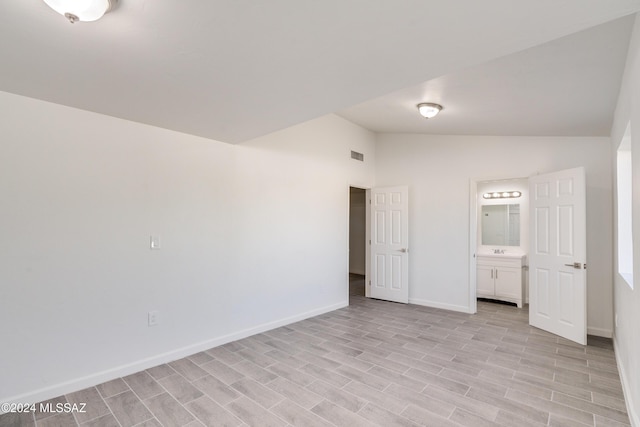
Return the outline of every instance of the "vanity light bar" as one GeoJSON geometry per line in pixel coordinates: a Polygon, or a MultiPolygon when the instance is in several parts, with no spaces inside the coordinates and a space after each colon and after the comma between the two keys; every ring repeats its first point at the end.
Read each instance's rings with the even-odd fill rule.
{"type": "Polygon", "coordinates": [[[512,198],[516,198],[521,197],[522,193],[518,191],[509,191],[507,192],[500,192],[484,193],[483,196],[484,199],[491,199],[512,198]]]}

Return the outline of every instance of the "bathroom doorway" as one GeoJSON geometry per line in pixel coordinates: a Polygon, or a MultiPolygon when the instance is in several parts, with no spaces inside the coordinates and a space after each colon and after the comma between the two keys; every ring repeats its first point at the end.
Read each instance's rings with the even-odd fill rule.
{"type": "Polygon", "coordinates": [[[471,180],[470,191],[470,281],[469,285],[470,293],[470,305],[476,312],[476,300],[480,293],[482,297],[500,301],[502,298],[492,298],[482,291],[478,293],[477,284],[479,277],[484,283],[483,274],[489,274],[493,281],[493,270],[478,266],[478,256],[482,257],[494,251],[498,251],[505,257],[523,255],[522,266],[520,299],[521,303],[528,304],[528,288],[527,259],[526,255],[529,249],[529,189],[528,178],[495,178],[471,180]]]}

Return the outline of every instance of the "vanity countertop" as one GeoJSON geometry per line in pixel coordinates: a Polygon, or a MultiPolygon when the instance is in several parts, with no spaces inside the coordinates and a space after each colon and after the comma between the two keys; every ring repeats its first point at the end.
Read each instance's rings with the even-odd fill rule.
{"type": "Polygon", "coordinates": [[[481,252],[477,253],[478,258],[479,257],[488,257],[500,259],[520,259],[524,258],[527,254],[519,253],[502,253],[484,252],[481,252]]]}

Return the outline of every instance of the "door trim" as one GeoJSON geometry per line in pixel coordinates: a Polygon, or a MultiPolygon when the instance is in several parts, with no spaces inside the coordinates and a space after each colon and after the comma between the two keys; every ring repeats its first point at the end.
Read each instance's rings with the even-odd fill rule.
{"type": "Polygon", "coordinates": [[[478,244],[477,240],[478,228],[478,200],[477,193],[478,181],[470,178],[469,185],[469,270],[469,300],[468,313],[473,314],[477,313],[477,250],[478,244]]]}

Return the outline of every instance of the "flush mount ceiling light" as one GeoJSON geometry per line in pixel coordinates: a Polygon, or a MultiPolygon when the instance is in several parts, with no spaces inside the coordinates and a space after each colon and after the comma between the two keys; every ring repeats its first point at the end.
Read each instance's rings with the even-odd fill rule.
{"type": "Polygon", "coordinates": [[[68,19],[71,24],[79,21],[89,22],[98,20],[106,13],[115,7],[117,0],[44,0],[45,3],[54,10],[68,19]]]}
{"type": "Polygon", "coordinates": [[[517,191],[509,191],[507,192],[499,192],[485,193],[483,194],[483,198],[488,199],[511,198],[517,198],[521,196],[521,192],[517,191]]]}
{"type": "Polygon", "coordinates": [[[427,119],[435,117],[443,108],[441,105],[433,103],[419,103],[417,107],[421,115],[427,119]]]}

